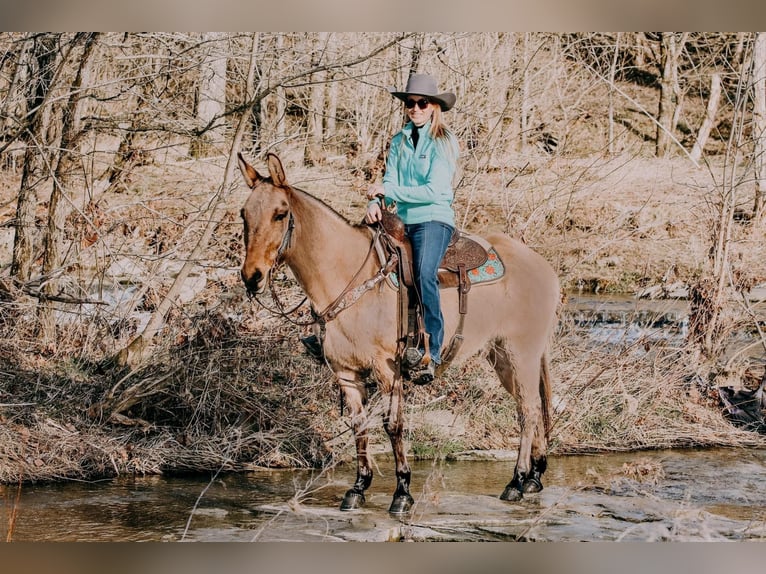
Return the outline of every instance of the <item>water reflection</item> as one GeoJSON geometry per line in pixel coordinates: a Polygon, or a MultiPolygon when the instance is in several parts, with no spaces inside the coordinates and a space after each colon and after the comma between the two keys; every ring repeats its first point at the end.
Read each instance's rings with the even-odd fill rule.
{"type": "MultiPolygon", "coordinates": [[[[386,513],[394,486],[393,473],[377,474],[365,509],[349,514],[337,510],[341,497],[353,480],[353,468],[344,466],[327,472],[271,470],[217,476],[122,478],[104,482],[31,485],[22,488],[13,535],[15,541],[157,541],[168,540],[211,541],[450,540],[536,540],[559,541],[600,540],[672,540],[763,539],[766,535],[766,450],[726,450],[676,451],[551,458],[545,491],[518,504],[507,504],[497,498],[511,475],[512,462],[415,462],[413,470],[413,495],[418,499],[412,515],[401,521],[386,513]],[[640,481],[629,471],[639,462],[657,473],[640,481]]],[[[1,487],[6,506],[15,498],[15,487],[1,487]]]]}

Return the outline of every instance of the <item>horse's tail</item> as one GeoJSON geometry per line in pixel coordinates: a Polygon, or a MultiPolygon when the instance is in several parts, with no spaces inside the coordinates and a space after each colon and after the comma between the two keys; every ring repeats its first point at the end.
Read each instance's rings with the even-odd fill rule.
{"type": "Polygon", "coordinates": [[[552,424],[551,414],[552,410],[552,395],[548,354],[547,351],[542,354],[541,361],[540,380],[539,389],[542,406],[542,413],[546,439],[548,440],[552,424]]]}

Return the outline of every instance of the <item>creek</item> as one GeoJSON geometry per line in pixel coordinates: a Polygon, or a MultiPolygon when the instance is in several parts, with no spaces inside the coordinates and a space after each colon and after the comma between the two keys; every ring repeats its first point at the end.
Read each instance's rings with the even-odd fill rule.
{"type": "MultiPolygon", "coordinates": [[[[379,466],[364,509],[346,513],[337,509],[344,492],[353,481],[354,468],[345,464],[325,472],[301,470],[266,470],[209,477],[124,477],[96,483],[60,483],[23,486],[16,504],[17,515],[12,538],[16,541],[505,541],[517,540],[560,541],[763,540],[766,536],[766,451],[754,449],[707,449],[551,457],[543,491],[514,504],[497,499],[511,475],[513,461],[416,461],[413,465],[413,494],[417,501],[410,515],[399,520],[387,513],[395,482],[387,462],[379,466]]],[[[16,486],[3,486],[0,493],[6,500],[16,499],[16,486]]]]}

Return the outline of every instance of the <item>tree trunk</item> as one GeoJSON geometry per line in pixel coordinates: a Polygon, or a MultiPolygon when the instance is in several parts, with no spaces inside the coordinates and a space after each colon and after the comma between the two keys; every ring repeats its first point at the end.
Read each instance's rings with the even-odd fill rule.
{"type": "Polygon", "coordinates": [[[651,50],[647,44],[646,34],[643,32],[635,33],[635,61],[636,67],[640,70],[646,66],[646,60],[647,54],[651,54],[651,50]]]}
{"type": "MultiPolygon", "coordinates": [[[[71,86],[69,100],[63,112],[60,153],[53,181],[53,187],[49,203],[47,229],[44,239],[44,246],[42,272],[45,282],[40,289],[43,295],[59,295],[58,281],[56,275],[62,265],[65,221],[71,210],[72,200],[72,190],[76,188],[76,179],[75,175],[79,162],[79,142],[83,134],[81,126],[81,117],[85,101],[84,94],[90,84],[90,70],[98,39],[99,33],[77,34],[67,59],[79,58],[79,66],[71,86]],[[83,43],[82,51],[78,50],[74,44],[83,43]]],[[[54,316],[54,302],[42,296],[38,310],[39,334],[47,344],[54,344],[56,339],[56,328],[54,316]]]]}
{"type": "MultiPolygon", "coordinates": [[[[275,100],[276,112],[274,117],[273,128],[272,143],[281,142],[287,137],[287,124],[286,119],[287,107],[285,91],[283,87],[279,86],[276,90],[274,96],[275,100]]],[[[281,61],[285,48],[285,34],[279,33],[276,39],[276,55],[277,61],[276,68],[281,71],[281,61]]]]}
{"type": "Polygon", "coordinates": [[[423,43],[423,33],[416,33],[401,43],[402,48],[409,51],[408,66],[408,71],[407,76],[414,74],[420,73],[420,69],[423,43]]]}
{"type": "MultiPolygon", "coordinates": [[[[312,82],[307,120],[307,142],[304,151],[304,164],[310,167],[324,162],[323,142],[323,117],[325,109],[325,90],[327,73],[323,71],[313,74],[310,81],[312,82]]],[[[325,51],[328,37],[328,32],[320,32],[315,38],[312,53],[312,67],[319,66],[325,51]]]]}
{"type": "Polygon", "coordinates": [[[749,33],[745,32],[737,32],[737,40],[731,62],[732,68],[737,72],[741,72],[743,60],[745,41],[749,33]]]}
{"type": "Polygon", "coordinates": [[[52,110],[48,97],[54,77],[59,42],[61,33],[38,35],[35,40],[30,63],[33,69],[28,97],[27,129],[24,136],[26,147],[23,172],[16,209],[15,230],[11,275],[23,283],[29,281],[33,262],[35,258],[35,245],[37,234],[35,215],[40,188],[49,181],[51,172],[50,163],[51,132],[49,128],[52,110]]]}
{"type": "Polygon", "coordinates": [[[27,38],[22,42],[21,47],[18,51],[10,75],[11,79],[7,89],[7,94],[0,104],[0,139],[7,134],[18,132],[17,120],[27,113],[26,102],[23,87],[28,80],[26,76],[29,49],[33,46],[32,33],[28,33],[27,38]]]}
{"type": "Polygon", "coordinates": [[[766,32],[757,32],[755,36],[753,78],[753,130],[755,177],[756,181],[754,207],[754,216],[757,220],[764,216],[764,196],[766,192],[766,32]]]}
{"type": "Polygon", "coordinates": [[[336,120],[338,104],[338,84],[334,81],[330,81],[327,86],[327,96],[325,122],[325,133],[332,139],[336,133],[336,120]]]}
{"type": "MultiPolygon", "coordinates": [[[[250,137],[253,153],[257,155],[262,148],[264,141],[264,128],[265,126],[262,107],[263,102],[259,99],[249,112],[250,130],[251,132],[250,137]]],[[[255,33],[253,40],[255,44],[255,50],[260,52],[261,48],[262,37],[260,33],[255,33]]],[[[261,76],[260,64],[256,64],[256,75],[261,76]]]]}
{"type": "Polygon", "coordinates": [[[660,94],[658,117],[658,123],[656,133],[656,157],[666,157],[670,150],[672,142],[672,135],[675,127],[673,123],[676,118],[676,110],[679,103],[678,98],[679,93],[677,72],[679,55],[683,46],[683,35],[680,42],[674,32],[662,32],[661,37],[661,69],[660,94]]]}
{"type": "Polygon", "coordinates": [[[530,88],[529,84],[530,34],[526,31],[523,35],[523,68],[520,94],[519,123],[519,134],[518,149],[522,152],[526,149],[528,137],[528,119],[530,105],[529,101],[529,97],[530,88]]]}
{"type": "Polygon", "coordinates": [[[227,34],[218,32],[208,32],[202,34],[202,42],[206,44],[203,57],[200,64],[196,116],[198,128],[202,132],[191,142],[190,153],[191,157],[203,157],[220,153],[225,139],[225,121],[224,117],[226,96],[227,48],[227,34]]]}
{"type": "Polygon", "coordinates": [[[714,123],[719,103],[721,92],[721,83],[720,74],[714,73],[711,77],[710,95],[708,101],[706,115],[700,127],[696,141],[690,154],[691,159],[696,162],[700,160],[708,137],[714,123]]]}
{"type": "Polygon", "coordinates": [[[608,131],[608,151],[609,155],[614,155],[615,150],[614,145],[614,88],[616,76],[616,71],[620,48],[620,42],[621,36],[619,31],[616,36],[614,53],[610,69],[609,88],[608,131]]]}

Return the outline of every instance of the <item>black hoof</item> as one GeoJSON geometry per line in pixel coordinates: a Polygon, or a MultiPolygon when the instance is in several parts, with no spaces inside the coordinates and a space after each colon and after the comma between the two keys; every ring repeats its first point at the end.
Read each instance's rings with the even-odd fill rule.
{"type": "Polygon", "coordinates": [[[365,498],[364,493],[351,489],[345,493],[345,495],[341,504],[340,509],[341,511],[345,511],[357,509],[361,507],[365,504],[365,498]]]}
{"type": "Polygon", "coordinates": [[[518,489],[515,485],[509,483],[506,487],[503,493],[501,494],[500,499],[506,501],[513,502],[517,502],[523,499],[523,495],[522,491],[518,489]]]}
{"type": "Polygon", "coordinates": [[[434,380],[435,369],[433,363],[429,363],[428,365],[411,370],[410,375],[412,382],[417,385],[426,385],[430,383],[434,380]]]}
{"type": "Polygon", "coordinates": [[[406,514],[410,510],[414,503],[414,500],[411,495],[408,494],[404,495],[400,495],[394,496],[393,500],[389,509],[389,513],[394,514],[406,514]]]}
{"type": "Polygon", "coordinates": [[[532,477],[525,480],[522,489],[524,493],[535,493],[539,492],[544,488],[541,482],[538,478],[532,477]]]}

